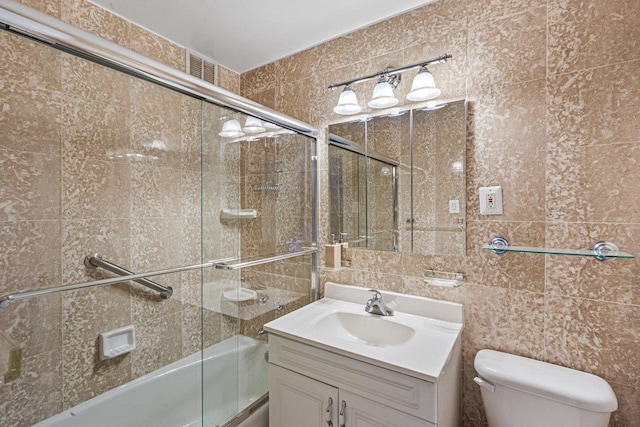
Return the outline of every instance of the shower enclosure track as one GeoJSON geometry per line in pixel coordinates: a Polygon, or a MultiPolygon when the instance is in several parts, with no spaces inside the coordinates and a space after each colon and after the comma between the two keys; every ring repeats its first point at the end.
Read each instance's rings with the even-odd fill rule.
{"type": "MultiPolygon", "coordinates": [[[[34,297],[97,286],[108,285],[130,281],[138,281],[149,277],[213,267],[217,269],[228,270],[235,270],[307,255],[315,254],[317,250],[316,246],[309,248],[305,248],[300,251],[246,261],[238,260],[227,258],[209,261],[202,263],[159,270],[135,274],[124,274],[120,277],[117,277],[75,284],[25,292],[0,297],[0,309],[6,308],[13,302],[28,299],[34,297]]],[[[172,288],[166,288],[152,281],[147,281],[163,289],[169,290],[172,288]]]]}

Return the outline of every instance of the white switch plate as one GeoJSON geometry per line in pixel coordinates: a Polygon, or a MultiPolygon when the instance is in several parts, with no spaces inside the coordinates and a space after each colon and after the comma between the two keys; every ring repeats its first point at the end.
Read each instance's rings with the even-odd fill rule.
{"type": "Polygon", "coordinates": [[[494,186],[492,187],[482,187],[479,189],[480,207],[480,214],[485,215],[499,215],[503,214],[502,197],[502,191],[500,186],[494,186]]]}
{"type": "Polygon", "coordinates": [[[460,213],[460,207],[459,200],[449,200],[449,213],[454,214],[460,213]]]}

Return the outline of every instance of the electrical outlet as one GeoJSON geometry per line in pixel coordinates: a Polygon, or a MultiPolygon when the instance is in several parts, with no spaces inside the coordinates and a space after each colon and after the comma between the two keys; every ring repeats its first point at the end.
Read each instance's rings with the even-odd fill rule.
{"type": "Polygon", "coordinates": [[[485,215],[499,215],[503,214],[502,199],[502,191],[500,186],[494,186],[492,187],[482,187],[479,189],[480,205],[480,214],[485,215]]]}

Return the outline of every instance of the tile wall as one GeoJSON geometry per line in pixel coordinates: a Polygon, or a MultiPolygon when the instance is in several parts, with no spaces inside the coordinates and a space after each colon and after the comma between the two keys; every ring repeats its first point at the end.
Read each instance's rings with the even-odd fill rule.
{"type": "MultiPolygon", "coordinates": [[[[491,235],[500,232],[519,245],[583,248],[598,240],[612,240],[623,249],[640,257],[639,126],[640,96],[640,3],[635,0],[475,0],[441,0],[248,72],[241,76],[241,94],[323,129],[338,117],[331,112],[339,93],[325,89],[331,83],[449,53],[455,58],[431,69],[445,97],[466,96],[469,102],[466,163],[467,244],[465,257],[432,257],[415,254],[352,250],[353,268],[345,272],[321,271],[322,281],[333,280],[465,302],[466,328],[464,335],[464,426],[486,425],[478,388],[473,383],[473,357],[480,348],[491,348],[540,359],[601,375],[611,383],[619,399],[619,409],[613,416],[611,426],[634,426],[640,418],[640,263],[636,260],[597,261],[581,258],[510,254],[500,257],[479,250],[491,235]],[[477,188],[486,185],[502,185],[505,214],[490,220],[479,215],[477,188]],[[467,284],[452,291],[428,287],[423,282],[424,269],[467,272],[467,284]]],[[[328,236],[328,159],[326,143],[319,146],[320,170],[320,239],[323,244],[328,236]]],[[[362,106],[373,85],[360,84],[355,88],[362,106]]],[[[402,99],[410,87],[411,77],[405,78],[396,93],[402,99]]]]}

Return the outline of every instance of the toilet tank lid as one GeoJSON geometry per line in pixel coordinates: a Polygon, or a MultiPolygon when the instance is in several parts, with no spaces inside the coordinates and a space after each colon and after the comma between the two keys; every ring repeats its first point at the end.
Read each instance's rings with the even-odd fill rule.
{"type": "Polygon", "coordinates": [[[556,365],[511,354],[490,350],[480,350],[475,357],[474,366],[479,375],[484,379],[491,382],[577,407],[597,412],[614,412],[617,408],[617,399],[610,385],[603,379],[595,375],[556,365]]]}

